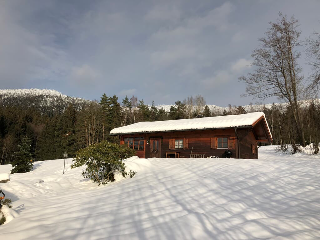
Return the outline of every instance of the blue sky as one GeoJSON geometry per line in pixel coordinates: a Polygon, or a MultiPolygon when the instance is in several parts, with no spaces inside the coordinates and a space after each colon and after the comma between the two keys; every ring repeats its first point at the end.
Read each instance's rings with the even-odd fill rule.
{"type": "MultiPolygon", "coordinates": [[[[172,104],[176,101],[200,94],[204,97],[207,103],[221,106],[234,105],[243,105],[262,101],[256,99],[239,97],[245,92],[245,85],[239,82],[237,78],[250,71],[251,53],[259,44],[258,39],[264,35],[270,21],[276,21],[279,10],[289,16],[293,15],[299,20],[302,41],[314,31],[320,32],[320,1],[279,0],[197,1],[189,0],[152,1],[128,0],[124,1],[94,0],[89,1],[85,0],[2,0],[0,4],[0,89],[31,88],[55,89],[67,95],[89,99],[100,99],[103,93],[110,95],[116,94],[121,101],[126,95],[134,95],[151,105],[152,99],[157,104],[172,104]]],[[[304,66],[305,78],[309,75],[308,68],[304,66]]],[[[303,56],[300,62],[307,62],[303,56]]],[[[275,98],[264,101],[273,102],[275,98]]]]}

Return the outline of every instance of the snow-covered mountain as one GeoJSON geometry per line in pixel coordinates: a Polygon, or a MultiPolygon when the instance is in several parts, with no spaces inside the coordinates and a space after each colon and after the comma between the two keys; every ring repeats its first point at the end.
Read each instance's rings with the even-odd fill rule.
{"type": "Polygon", "coordinates": [[[78,108],[80,108],[85,104],[90,103],[91,101],[79,98],[71,97],[63,94],[55,90],[43,89],[2,89],[0,92],[0,105],[6,106],[11,105],[16,105],[26,107],[34,107],[39,109],[43,111],[50,110],[50,111],[55,110],[63,111],[67,107],[72,104],[78,108]]]}
{"type": "MultiPolygon", "coordinates": [[[[0,105],[8,106],[9,105],[18,105],[23,106],[30,107],[34,106],[46,111],[48,109],[57,109],[63,111],[70,103],[79,108],[94,101],[87,100],[80,98],[71,97],[63,94],[55,90],[45,89],[0,89],[0,105]]],[[[265,109],[271,109],[273,105],[279,109],[284,109],[287,107],[287,103],[275,103],[271,104],[253,104],[241,106],[246,112],[259,112],[265,109]]],[[[215,105],[207,104],[211,112],[217,115],[221,115],[225,112],[237,113],[238,107],[240,106],[234,106],[222,107],[215,105]]],[[[167,112],[169,112],[171,107],[175,105],[157,105],[156,107],[159,109],[163,109],[167,112]]],[[[301,101],[302,106],[305,107],[309,106],[312,100],[301,101]]],[[[315,102],[318,106],[320,103],[320,99],[316,99],[315,102]]],[[[193,106],[193,111],[197,110],[197,106],[193,106]]]]}
{"type": "MultiPolygon", "coordinates": [[[[288,103],[270,103],[268,104],[253,104],[241,106],[246,112],[260,112],[264,110],[265,109],[271,109],[272,107],[276,107],[277,109],[284,110],[288,107],[288,103]]],[[[220,106],[207,104],[211,112],[216,114],[217,115],[222,115],[225,111],[227,112],[236,113],[239,107],[240,106],[235,106],[221,107],[220,106]]],[[[305,100],[300,102],[302,107],[308,107],[313,101],[316,105],[320,105],[320,99],[316,99],[314,100],[305,100]]],[[[163,109],[167,112],[169,112],[171,107],[176,105],[157,105],[156,107],[159,109],[163,109]]],[[[193,106],[193,111],[195,111],[197,107],[198,106],[193,106]]]]}

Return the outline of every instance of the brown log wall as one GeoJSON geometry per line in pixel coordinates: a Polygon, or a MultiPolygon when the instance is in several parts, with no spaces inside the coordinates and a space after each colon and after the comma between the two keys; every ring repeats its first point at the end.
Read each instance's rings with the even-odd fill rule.
{"type": "Polygon", "coordinates": [[[150,138],[161,138],[161,158],[165,158],[167,153],[178,153],[180,158],[189,158],[191,154],[204,154],[204,157],[208,157],[212,156],[222,158],[227,149],[214,149],[212,142],[217,137],[228,137],[229,149],[232,153],[232,158],[237,158],[240,150],[240,158],[244,158],[253,159],[258,158],[257,143],[254,135],[252,129],[238,129],[236,134],[234,129],[226,129],[222,130],[206,130],[184,131],[141,134],[121,135],[121,141],[126,137],[144,137],[145,144],[144,151],[137,151],[137,156],[142,157],[149,158],[151,157],[150,148],[150,138]],[[181,149],[170,149],[169,139],[183,139],[185,143],[187,139],[188,145],[181,149]],[[237,135],[239,138],[237,141],[237,135]]]}
{"type": "Polygon", "coordinates": [[[240,149],[237,151],[240,151],[240,158],[249,159],[258,159],[258,153],[257,142],[252,131],[249,129],[240,129],[242,130],[238,130],[239,146],[240,149]]]}

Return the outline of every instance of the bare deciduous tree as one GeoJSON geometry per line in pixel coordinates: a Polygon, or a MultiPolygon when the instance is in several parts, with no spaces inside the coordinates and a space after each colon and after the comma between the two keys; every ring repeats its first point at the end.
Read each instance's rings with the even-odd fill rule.
{"type": "Polygon", "coordinates": [[[301,115],[300,112],[299,101],[303,95],[304,87],[302,82],[303,78],[298,62],[298,58],[300,57],[300,52],[296,49],[301,45],[299,40],[300,32],[297,28],[298,26],[298,21],[293,17],[289,20],[285,15],[284,17],[280,12],[278,21],[274,23],[270,23],[271,26],[265,34],[265,37],[259,39],[261,46],[253,52],[252,56],[254,60],[252,64],[255,68],[253,72],[239,78],[239,79],[247,84],[246,91],[248,95],[264,99],[270,97],[275,96],[289,103],[294,118],[295,126],[291,128],[296,130],[298,140],[300,144],[305,145],[301,115]]]}
{"type": "Polygon", "coordinates": [[[205,100],[201,95],[197,95],[195,98],[195,103],[196,107],[195,112],[196,112],[196,116],[198,116],[203,112],[204,108],[205,104],[206,106],[206,102],[205,100]]]}
{"type": "Polygon", "coordinates": [[[186,112],[187,116],[189,119],[194,117],[195,116],[200,116],[203,111],[206,104],[206,102],[202,95],[197,94],[196,97],[191,96],[186,99],[183,100],[183,104],[185,104],[186,108],[186,112]]]}
{"type": "Polygon", "coordinates": [[[183,100],[183,103],[184,105],[185,103],[187,116],[189,119],[192,118],[194,105],[194,100],[193,96],[189,96],[191,97],[187,97],[187,99],[183,100]]]}
{"type": "Polygon", "coordinates": [[[316,89],[318,90],[320,86],[320,34],[318,33],[314,33],[307,41],[308,48],[307,49],[307,53],[310,61],[309,62],[313,69],[312,77],[312,81],[311,88],[316,89]]]}

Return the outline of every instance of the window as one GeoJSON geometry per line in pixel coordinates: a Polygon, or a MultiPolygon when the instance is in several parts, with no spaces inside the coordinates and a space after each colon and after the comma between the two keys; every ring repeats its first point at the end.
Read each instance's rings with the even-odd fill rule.
{"type": "Polygon", "coordinates": [[[139,143],[139,150],[144,150],[144,140],[140,140],[139,143]]]}
{"type": "Polygon", "coordinates": [[[133,138],[125,138],[124,140],[125,146],[126,144],[129,148],[133,148],[133,138]]]}
{"type": "Polygon", "coordinates": [[[152,150],[154,151],[158,151],[159,150],[158,147],[158,141],[157,140],[153,140],[152,143],[152,150]]]}
{"type": "Polygon", "coordinates": [[[169,148],[170,150],[181,149],[187,149],[188,147],[188,138],[184,138],[180,139],[169,139],[169,148]]]}
{"type": "Polygon", "coordinates": [[[218,148],[223,149],[228,149],[228,138],[218,138],[218,148]]]}
{"type": "Polygon", "coordinates": [[[141,137],[138,137],[134,138],[124,138],[124,141],[125,145],[126,145],[130,148],[141,151],[144,150],[144,139],[141,137]]]}
{"type": "Polygon", "coordinates": [[[183,148],[183,139],[178,139],[180,140],[175,140],[175,149],[179,149],[183,148]]]}
{"type": "Polygon", "coordinates": [[[137,150],[139,149],[139,141],[134,141],[134,149],[137,150]]]}

